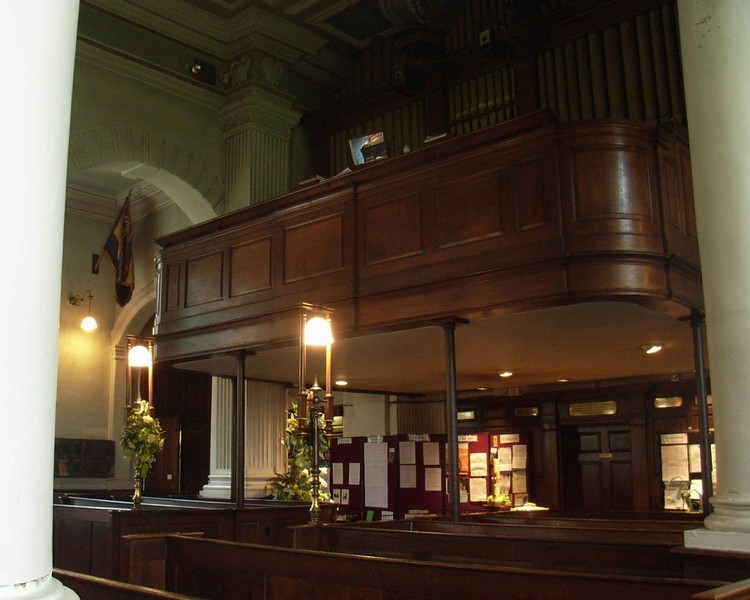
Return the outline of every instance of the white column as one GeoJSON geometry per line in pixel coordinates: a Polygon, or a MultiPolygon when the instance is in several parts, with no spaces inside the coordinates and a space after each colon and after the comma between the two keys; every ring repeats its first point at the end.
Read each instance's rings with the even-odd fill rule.
{"type": "Polygon", "coordinates": [[[0,326],[5,342],[0,349],[4,377],[0,423],[0,599],[42,599],[77,598],[76,594],[52,578],[52,515],[58,327],[61,298],[61,270],[67,155],[78,6],[78,0],[12,0],[4,2],[0,27],[0,47],[4,60],[2,107],[0,118],[0,179],[5,200],[0,205],[0,275],[6,287],[0,297],[0,326]]]}
{"type": "Polygon", "coordinates": [[[231,493],[231,459],[232,455],[231,440],[232,412],[233,384],[231,379],[220,377],[212,377],[210,460],[209,480],[200,493],[200,497],[216,499],[230,499],[231,493]]]}
{"type": "Polygon", "coordinates": [[[747,149],[750,136],[750,115],[747,104],[750,93],[750,80],[746,71],[750,60],[750,3],[745,0],[680,0],[678,6],[694,189],[703,281],[717,457],[717,493],[712,499],[714,513],[705,519],[705,529],[686,532],[685,545],[693,547],[750,551],[750,464],[747,442],[750,432],[750,257],[750,154],[747,149]]]}

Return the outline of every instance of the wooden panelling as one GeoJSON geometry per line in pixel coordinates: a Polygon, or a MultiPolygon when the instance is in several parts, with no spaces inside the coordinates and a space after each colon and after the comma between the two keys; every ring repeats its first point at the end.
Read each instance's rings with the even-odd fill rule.
{"type": "Polygon", "coordinates": [[[214,301],[221,300],[223,292],[223,256],[221,252],[212,252],[212,253],[190,259],[186,263],[186,288],[185,307],[192,307],[214,301]]]}
{"type": "Polygon", "coordinates": [[[285,268],[284,282],[288,283],[300,281],[342,270],[344,266],[344,250],[343,217],[340,213],[314,221],[290,227],[285,230],[284,260],[285,268]]]}
{"type": "Polygon", "coordinates": [[[665,233],[671,252],[688,257],[697,261],[697,235],[693,197],[690,156],[685,132],[677,128],[663,132],[659,137],[659,171],[665,223],[665,233]]]}
{"type": "Polygon", "coordinates": [[[168,311],[180,308],[182,295],[181,276],[180,278],[182,266],[180,263],[170,265],[166,270],[166,284],[165,305],[165,310],[168,311]]]}
{"type": "Polygon", "coordinates": [[[613,147],[577,148],[571,152],[571,166],[574,185],[573,194],[573,206],[575,222],[593,219],[625,217],[629,219],[643,219],[649,221],[654,219],[652,198],[649,186],[650,177],[648,156],[641,149],[613,147]],[[597,177],[591,177],[591,173],[596,173],[597,177]]]}
{"type": "Polygon", "coordinates": [[[436,245],[438,249],[485,239],[502,234],[503,229],[499,188],[499,177],[496,171],[469,178],[458,179],[436,189],[435,198],[436,228],[436,245]]]}
{"type": "Polygon", "coordinates": [[[233,297],[271,288],[271,238],[266,238],[247,243],[235,245],[230,248],[230,272],[229,295],[233,297]]]}
{"type": "Polygon", "coordinates": [[[550,179],[545,173],[549,168],[549,160],[542,156],[536,156],[529,159],[520,161],[513,166],[513,187],[515,199],[515,221],[516,231],[520,232],[553,224],[549,210],[551,203],[549,186],[544,184],[550,179]]]}
{"type": "Polygon", "coordinates": [[[396,197],[390,201],[373,203],[365,208],[365,225],[364,229],[365,241],[365,258],[366,264],[371,265],[417,255],[423,252],[422,231],[422,211],[421,194],[416,191],[396,197]]]}
{"type": "Polygon", "coordinates": [[[180,270],[185,264],[187,296],[183,307],[163,306],[157,322],[159,360],[246,347],[251,339],[255,348],[294,339],[296,306],[303,301],[335,306],[339,329],[361,334],[384,326],[401,326],[479,311],[520,310],[590,299],[626,297],[653,306],[657,303],[674,315],[702,304],[691,190],[685,173],[690,160],[683,139],[647,125],[615,120],[562,126],[550,124],[540,112],[467,135],[449,139],[396,158],[391,158],[195,227],[165,239],[160,262],[168,276],[160,279],[162,298],[179,298],[180,270]],[[230,296],[221,295],[227,280],[231,288],[230,296]],[[668,216],[669,227],[662,224],[662,212],[668,216]]]}
{"type": "Polygon", "coordinates": [[[663,261],[655,261],[619,259],[603,257],[583,257],[569,262],[568,273],[568,279],[569,292],[573,295],[593,296],[598,294],[617,295],[623,294],[630,295],[658,295],[660,290],[666,290],[666,279],[663,261]]]}
{"type": "Polygon", "coordinates": [[[631,122],[614,121],[597,128],[595,137],[587,125],[566,128],[562,136],[561,178],[563,183],[563,205],[566,221],[565,225],[569,251],[573,253],[621,250],[659,253],[663,252],[663,237],[660,231],[661,217],[657,207],[658,188],[655,139],[643,135],[645,130],[631,122]]]}

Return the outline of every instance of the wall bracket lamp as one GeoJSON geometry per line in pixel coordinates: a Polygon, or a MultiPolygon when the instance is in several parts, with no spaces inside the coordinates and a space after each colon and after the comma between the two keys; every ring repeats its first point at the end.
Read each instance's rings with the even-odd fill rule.
{"type": "Polygon", "coordinates": [[[81,327],[84,331],[89,332],[95,330],[98,325],[91,313],[91,305],[93,296],[90,290],[86,290],[83,295],[77,294],[69,297],[68,301],[71,306],[78,306],[88,299],[88,315],[81,321],[81,327]]]}

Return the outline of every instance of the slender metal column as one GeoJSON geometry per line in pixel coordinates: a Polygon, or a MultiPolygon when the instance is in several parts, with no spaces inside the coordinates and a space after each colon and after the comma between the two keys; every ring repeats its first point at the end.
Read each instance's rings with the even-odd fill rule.
{"type": "Polygon", "coordinates": [[[456,371],[455,348],[455,322],[451,322],[444,325],[446,372],[446,426],[448,450],[448,484],[449,488],[448,492],[452,520],[457,522],[460,518],[460,489],[458,473],[458,459],[457,420],[456,421],[457,409],[456,371]]]}
{"type": "Polygon", "coordinates": [[[702,506],[704,516],[708,516],[712,511],[712,507],[709,501],[711,497],[713,485],[711,448],[707,400],[706,372],[705,368],[704,321],[704,315],[694,311],[690,320],[693,334],[694,356],[696,379],[696,394],[698,405],[698,409],[700,436],[700,449],[702,481],[702,506]]]}
{"type": "Polygon", "coordinates": [[[231,498],[238,510],[244,508],[245,496],[245,387],[245,351],[240,351],[237,356],[237,374],[234,382],[232,436],[231,498]]]}

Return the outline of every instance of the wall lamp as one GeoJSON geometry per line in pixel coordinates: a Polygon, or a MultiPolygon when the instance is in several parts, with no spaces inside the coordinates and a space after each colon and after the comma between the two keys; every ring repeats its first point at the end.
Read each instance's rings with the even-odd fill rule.
{"type": "Polygon", "coordinates": [[[71,306],[78,306],[88,299],[88,315],[81,321],[81,327],[84,331],[89,332],[95,330],[98,325],[96,321],[91,314],[91,304],[93,296],[90,290],[86,290],[83,295],[77,294],[68,298],[68,301],[71,306]]]}
{"type": "Polygon", "coordinates": [[[331,321],[332,310],[304,303],[300,307],[299,390],[298,419],[301,435],[305,426],[310,429],[312,439],[311,466],[312,498],[310,512],[310,525],[321,525],[320,488],[320,436],[332,433],[333,411],[333,395],[331,389],[331,347],[333,340],[331,321]],[[316,375],[311,387],[307,388],[307,346],[325,347],[325,396],[321,399],[322,388],[319,386],[316,375]],[[323,423],[323,431],[321,431],[321,419],[323,423]]]}

